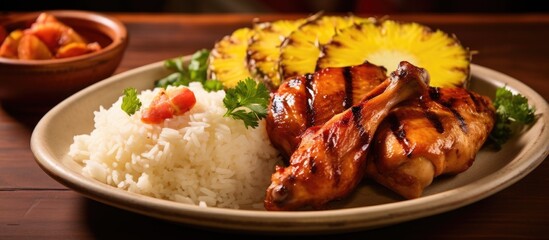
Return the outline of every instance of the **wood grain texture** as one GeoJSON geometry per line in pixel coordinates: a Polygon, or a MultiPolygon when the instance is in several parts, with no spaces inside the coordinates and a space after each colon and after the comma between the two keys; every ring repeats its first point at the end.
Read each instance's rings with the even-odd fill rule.
{"type": "MultiPolygon", "coordinates": [[[[30,136],[35,124],[45,112],[23,112],[0,105],[0,239],[102,239],[114,236],[140,239],[158,236],[174,236],[165,238],[194,239],[198,238],[251,237],[240,233],[226,233],[166,222],[132,213],[89,200],[59,184],[44,173],[36,163],[29,146],[30,136]]],[[[394,238],[401,236],[417,239],[547,239],[549,220],[549,164],[546,158],[543,163],[527,176],[508,188],[488,198],[462,208],[438,215],[373,230],[335,235],[324,237],[341,239],[394,238]]],[[[478,52],[473,58],[473,63],[499,71],[520,80],[549,100],[549,47],[546,42],[549,37],[549,15],[396,15],[394,19],[416,21],[456,34],[464,45],[478,52]]],[[[240,27],[249,26],[255,17],[267,21],[276,19],[302,17],[306,15],[164,15],[131,14],[112,14],[126,24],[130,35],[130,43],[117,73],[169,58],[192,53],[201,48],[211,48],[216,41],[240,27]]],[[[273,236],[252,236],[264,239],[280,239],[273,236]]]]}

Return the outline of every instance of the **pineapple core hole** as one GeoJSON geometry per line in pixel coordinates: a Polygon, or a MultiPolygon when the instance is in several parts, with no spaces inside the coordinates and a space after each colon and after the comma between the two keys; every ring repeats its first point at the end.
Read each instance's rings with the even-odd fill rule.
{"type": "Polygon", "coordinates": [[[369,55],[366,59],[370,62],[374,64],[384,66],[388,71],[392,71],[396,70],[398,66],[401,61],[407,61],[414,65],[419,66],[416,58],[411,54],[405,52],[393,50],[380,50],[369,55]]]}

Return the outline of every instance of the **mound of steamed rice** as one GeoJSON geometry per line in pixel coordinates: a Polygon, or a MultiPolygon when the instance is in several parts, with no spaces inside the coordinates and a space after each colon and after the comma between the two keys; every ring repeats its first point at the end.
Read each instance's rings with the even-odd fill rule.
{"type": "MultiPolygon", "coordinates": [[[[140,122],[141,111],[129,117],[121,108],[122,96],[108,110],[102,106],[94,114],[95,127],[92,133],[75,136],[68,155],[83,166],[83,174],[110,185],[132,192],[178,202],[206,206],[233,208],[240,208],[244,205],[260,207],[275,165],[279,159],[277,151],[271,145],[264,126],[265,121],[260,121],[260,126],[254,129],[245,127],[242,121],[223,116],[226,110],[222,102],[225,95],[224,91],[206,92],[200,83],[193,83],[188,87],[195,93],[197,104],[187,113],[167,120],[161,124],[147,124],[140,122]]],[[[142,109],[146,108],[160,89],[142,91],[138,97],[143,104],[142,109]]]]}

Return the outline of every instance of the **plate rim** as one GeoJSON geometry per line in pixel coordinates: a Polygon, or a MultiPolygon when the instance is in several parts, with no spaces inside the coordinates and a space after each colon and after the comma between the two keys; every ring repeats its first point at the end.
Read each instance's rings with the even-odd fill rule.
{"type": "Polygon", "coordinates": [[[517,182],[540,165],[548,154],[549,138],[548,128],[549,124],[549,108],[544,98],[535,91],[515,78],[483,66],[471,64],[471,76],[480,76],[488,81],[507,86],[513,91],[522,93],[528,96],[529,101],[535,105],[537,114],[542,113],[538,120],[543,127],[529,149],[524,149],[518,155],[502,168],[468,184],[449,190],[420,198],[378,205],[343,209],[308,211],[276,212],[257,210],[231,209],[212,207],[206,208],[159,199],[125,191],[87,178],[63,165],[61,161],[54,159],[48,147],[44,145],[44,130],[55,115],[60,113],[64,108],[80,98],[97,90],[139,73],[163,67],[163,60],[117,74],[77,92],[54,107],[42,117],[32,132],[30,144],[35,159],[39,166],[51,177],[62,184],[86,197],[109,205],[145,215],[174,222],[231,230],[244,230],[252,232],[264,232],[277,233],[282,229],[286,232],[316,233],[327,232],[338,232],[379,227],[437,214],[458,208],[488,197],[517,182]],[[545,151],[534,151],[536,146],[545,147],[545,151]]]}

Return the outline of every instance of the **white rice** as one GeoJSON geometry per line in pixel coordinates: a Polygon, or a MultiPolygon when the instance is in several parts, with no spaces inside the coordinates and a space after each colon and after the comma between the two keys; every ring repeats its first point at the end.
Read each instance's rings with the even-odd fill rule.
{"type": "MultiPolygon", "coordinates": [[[[195,94],[197,103],[191,110],[183,115],[168,119],[161,124],[146,124],[141,122],[141,111],[129,117],[121,108],[122,96],[108,110],[102,106],[94,113],[95,129],[89,134],[74,136],[74,142],[70,147],[69,156],[83,165],[83,174],[110,185],[133,192],[159,198],[190,204],[213,207],[240,208],[244,205],[260,206],[275,165],[279,160],[278,153],[271,145],[265,129],[265,121],[260,121],[259,127],[246,129],[242,121],[222,116],[227,111],[222,102],[225,95],[225,91],[205,92],[200,83],[192,83],[189,87],[195,94]]],[[[143,104],[142,109],[146,108],[160,89],[142,91],[139,96],[143,104]]],[[[169,86],[168,92],[176,88],[169,86]]]]}

